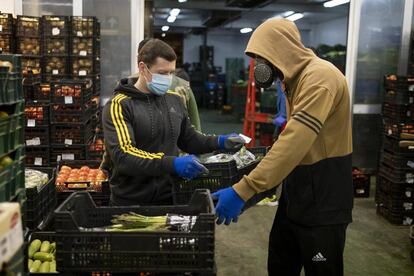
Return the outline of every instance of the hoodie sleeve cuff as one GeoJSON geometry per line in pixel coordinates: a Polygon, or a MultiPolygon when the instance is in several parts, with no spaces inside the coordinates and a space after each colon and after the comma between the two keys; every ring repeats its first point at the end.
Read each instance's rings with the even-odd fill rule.
{"type": "Polygon", "coordinates": [[[169,174],[174,174],[176,173],[174,163],[174,161],[176,157],[172,156],[164,156],[162,159],[162,167],[163,171],[164,171],[169,174]]]}
{"type": "Polygon", "coordinates": [[[233,184],[233,188],[237,193],[245,202],[247,201],[256,194],[256,192],[248,183],[245,177],[243,177],[239,182],[234,185],[233,184]]]}
{"type": "Polygon", "coordinates": [[[213,151],[218,150],[220,150],[219,140],[219,136],[214,136],[216,135],[212,136],[211,137],[211,148],[212,146],[211,150],[213,151]]]}

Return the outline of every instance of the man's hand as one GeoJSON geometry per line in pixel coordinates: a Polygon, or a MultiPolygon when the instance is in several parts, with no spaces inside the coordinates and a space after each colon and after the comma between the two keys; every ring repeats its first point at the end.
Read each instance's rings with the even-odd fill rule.
{"type": "Polygon", "coordinates": [[[174,163],[174,167],[177,174],[181,177],[185,179],[190,180],[198,176],[199,174],[204,173],[208,173],[208,169],[200,163],[200,161],[193,155],[186,155],[188,156],[184,156],[175,158],[174,163]]]}
{"type": "Polygon", "coordinates": [[[244,201],[236,192],[232,187],[230,187],[218,191],[212,194],[213,199],[218,199],[218,202],[216,206],[216,211],[218,219],[217,220],[217,224],[222,224],[224,221],[227,226],[232,222],[237,223],[238,217],[240,214],[245,203],[244,201]]]}
{"type": "Polygon", "coordinates": [[[218,141],[220,149],[223,150],[237,150],[241,149],[244,145],[245,143],[244,139],[237,134],[235,133],[231,133],[233,134],[225,135],[221,135],[218,137],[218,141]]]}

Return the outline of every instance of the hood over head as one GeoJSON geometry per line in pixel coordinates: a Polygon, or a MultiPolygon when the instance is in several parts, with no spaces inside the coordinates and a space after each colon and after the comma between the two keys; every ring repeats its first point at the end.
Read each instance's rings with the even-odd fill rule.
{"type": "Polygon", "coordinates": [[[114,90],[114,95],[119,94],[117,93],[122,93],[126,95],[134,98],[143,99],[147,100],[148,97],[155,97],[155,95],[151,93],[145,93],[139,90],[134,86],[138,78],[130,77],[129,78],[125,78],[120,80],[117,86],[114,90]]]}
{"type": "Polygon", "coordinates": [[[315,58],[316,56],[311,49],[306,48],[302,43],[299,31],[297,27],[292,21],[285,19],[269,19],[260,25],[252,34],[246,48],[245,53],[252,57],[259,56],[267,60],[283,73],[284,80],[288,85],[292,85],[292,82],[311,60],[315,58]]]}

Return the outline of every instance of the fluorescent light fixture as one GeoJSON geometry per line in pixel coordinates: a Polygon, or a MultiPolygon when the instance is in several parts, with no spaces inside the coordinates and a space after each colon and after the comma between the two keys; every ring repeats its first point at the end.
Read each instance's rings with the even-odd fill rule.
{"type": "Polygon", "coordinates": [[[176,19],[176,17],[171,15],[167,18],[167,22],[170,23],[174,23],[176,19]]]}
{"type": "Polygon", "coordinates": [[[176,8],[175,8],[171,10],[170,13],[171,16],[176,17],[179,15],[180,11],[180,9],[176,8]]]}
{"type": "Polygon", "coordinates": [[[183,3],[187,2],[187,0],[178,0],[179,3],[183,3]]]}
{"type": "Polygon", "coordinates": [[[162,26],[161,30],[164,32],[167,32],[169,30],[169,26],[165,25],[166,26],[162,26]]]}
{"type": "Polygon", "coordinates": [[[296,12],[292,11],[287,11],[282,14],[284,15],[282,16],[287,17],[294,14],[296,12]]]}
{"type": "Polygon", "coordinates": [[[161,36],[164,37],[167,35],[164,33],[162,33],[161,36]]]}
{"type": "Polygon", "coordinates": [[[292,21],[294,21],[299,20],[300,19],[304,17],[305,16],[301,13],[296,13],[291,15],[285,18],[292,21]]]}
{"type": "Polygon", "coordinates": [[[249,27],[244,28],[240,29],[240,33],[243,33],[241,34],[252,32],[253,29],[249,27]]]}
{"type": "Polygon", "coordinates": [[[337,6],[348,3],[351,1],[349,0],[330,0],[332,1],[328,1],[323,4],[325,8],[329,8],[337,6]]]}

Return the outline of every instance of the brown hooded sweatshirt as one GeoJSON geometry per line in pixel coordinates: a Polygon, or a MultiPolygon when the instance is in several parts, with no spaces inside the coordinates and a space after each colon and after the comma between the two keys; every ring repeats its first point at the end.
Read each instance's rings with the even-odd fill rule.
{"type": "Polygon", "coordinates": [[[253,171],[233,187],[245,201],[257,193],[267,190],[278,185],[284,180],[283,197],[288,218],[299,224],[308,225],[322,225],[352,222],[353,193],[352,178],[352,140],[349,93],[345,77],[334,65],[317,57],[311,50],[303,46],[298,29],[294,23],[285,19],[269,19],[254,31],[249,41],[245,53],[250,56],[259,56],[267,60],[283,73],[286,89],[285,93],[288,106],[288,121],[286,127],[267,155],[253,171]]]}

